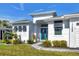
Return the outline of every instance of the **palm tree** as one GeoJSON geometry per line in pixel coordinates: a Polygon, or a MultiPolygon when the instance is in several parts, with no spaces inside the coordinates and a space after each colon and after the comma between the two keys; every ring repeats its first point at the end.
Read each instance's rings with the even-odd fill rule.
{"type": "Polygon", "coordinates": [[[7,27],[5,28],[10,27],[12,26],[10,24],[9,21],[5,20],[0,20],[0,27],[7,27]]]}
{"type": "Polygon", "coordinates": [[[8,27],[9,25],[9,21],[3,20],[2,23],[3,27],[8,27]]]}
{"type": "Polygon", "coordinates": [[[0,27],[2,27],[2,21],[0,19],[0,27]]]}

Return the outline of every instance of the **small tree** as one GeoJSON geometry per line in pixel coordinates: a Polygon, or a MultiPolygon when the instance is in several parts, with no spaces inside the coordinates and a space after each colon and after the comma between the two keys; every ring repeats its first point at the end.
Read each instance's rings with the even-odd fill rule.
{"type": "Polygon", "coordinates": [[[17,39],[17,34],[12,32],[5,32],[3,35],[3,39],[13,39],[13,38],[17,39]]]}
{"type": "Polygon", "coordinates": [[[3,39],[8,39],[6,40],[11,39],[12,39],[13,35],[12,32],[5,32],[3,35],[3,39]]]}
{"type": "Polygon", "coordinates": [[[12,44],[18,44],[22,43],[20,39],[18,37],[16,33],[13,33],[13,36],[12,39],[13,37],[12,44]]]}
{"type": "Polygon", "coordinates": [[[13,34],[13,36],[16,40],[18,38],[17,35],[18,34],[13,34]]]}
{"type": "Polygon", "coordinates": [[[4,33],[3,34],[3,38],[1,42],[3,43],[7,43],[7,44],[11,43],[10,40],[7,39],[12,39],[12,35],[13,36],[11,32],[6,32],[4,33]]]}
{"type": "Polygon", "coordinates": [[[11,25],[9,21],[7,20],[0,20],[0,27],[4,27],[11,28],[11,25]]]}

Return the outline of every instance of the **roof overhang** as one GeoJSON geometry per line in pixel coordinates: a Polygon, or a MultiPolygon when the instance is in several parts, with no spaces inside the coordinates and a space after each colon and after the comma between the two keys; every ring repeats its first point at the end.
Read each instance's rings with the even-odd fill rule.
{"type": "Polygon", "coordinates": [[[77,18],[79,17],[79,14],[70,14],[62,16],[65,18],[63,19],[66,19],[77,18]]]}
{"type": "Polygon", "coordinates": [[[58,20],[64,20],[64,17],[53,17],[49,18],[38,20],[35,22],[48,22],[58,20]]]}
{"type": "Polygon", "coordinates": [[[34,13],[28,14],[31,15],[32,17],[36,16],[40,16],[47,15],[52,15],[56,16],[56,11],[48,11],[44,12],[34,13]]]}
{"type": "MultiPolygon", "coordinates": [[[[55,20],[53,21],[58,20],[66,20],[74,18],[78,18],[79,16],[79,14],[68,14],[70,15],[66,15],[58,17],[53,17],[45,19],[41,19],[44,21],[52,21],[55,20]]],[[[37,19],[37,21],[38,21],[38,20],[37,19]]]]}
{"type": "Polygon", "coordinates": [[[17,22],[13,22],[12,25],[18,25],[21,24],[19,25],[24,24],[28,24],[32,22],[33,21],[15,21],[17,22]]]}

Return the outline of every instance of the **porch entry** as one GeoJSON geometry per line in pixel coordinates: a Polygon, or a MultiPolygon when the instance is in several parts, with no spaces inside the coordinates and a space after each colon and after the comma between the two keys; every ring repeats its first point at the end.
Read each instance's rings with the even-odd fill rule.
{"type": "Polygon", "coordinates": [[[40,36],[41,40],[47,40],[48,38],[48,24],[42,24],[40,29],[42,29],[40,31],[41,35],[40,36]]]}

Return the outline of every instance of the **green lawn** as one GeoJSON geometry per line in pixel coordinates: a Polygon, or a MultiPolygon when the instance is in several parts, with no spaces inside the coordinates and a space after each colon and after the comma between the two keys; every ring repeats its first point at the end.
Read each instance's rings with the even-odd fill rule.
{"type": "Polygon", "coordinates": [[[68,56],[66,55],[71,56],[73,55],[74,56],[78,56],[79,54],[79,53],[75,52],[53,52],[40,50],[33,49],[30,45],[26,44],[19,44],[17,45],[10,45],[8,46],[4,45],[0,45],[0,55],[8,56],[6,55],[11,56],[68,56]]]}

